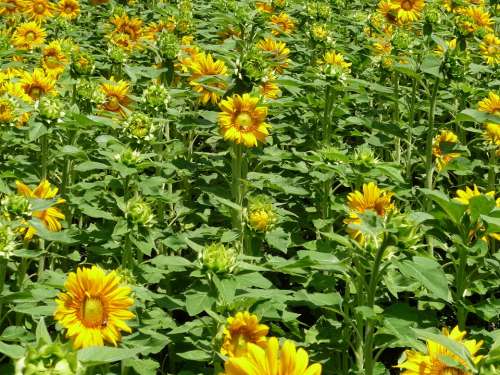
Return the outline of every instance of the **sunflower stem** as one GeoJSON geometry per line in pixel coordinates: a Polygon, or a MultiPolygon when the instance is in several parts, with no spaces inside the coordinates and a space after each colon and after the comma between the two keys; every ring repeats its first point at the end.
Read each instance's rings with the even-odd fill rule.
{"type": "Polygon", "coordinates": [[[497,153],[496,147],[492,146],[490,150],[489,160],[488,181],[488,191],[496,191],[496,170],[495,172],[496,164],[496,151],[497,153]]]}
{"type": "Polygon", "coordinates": [[[410,104],[408,119],[408,141],[406,163],[406,172],[408,181],[411,183],[412,179],[412,166],[411,161],[412,157],[413,137],[413,131],[415,107],[416,96],[417,86],[417,81],[414,77],[412,80],[412,90],[410,104]]]}
{"type": "MultiPolygon", "coordinates": [[[[7,258],[1,257],[0,260],[0,295],[2,295],[5,283],[6,276],[7,270],[7,266],[8,262],[7,258]]],[[[2,316],[2,310],[3,304],[2,306],[2,302],[0,299],[0,316],[2,316]]]]}
{"type": "Polygon", "coordinates": [[[330,143],[331,135],[331,131],[332,109],[334,96],[332,84],[328,83],[326,88],[325,99],[325,105],[323,117],[323,141],[326,145],[330,143]]]}
{"type": "MultiPolygon", "coordinates": [[[[425,167],[426,171],[425,188],[432,190],[433,186],[433,171],[432,148],[432,144],[434,136],[434,114],[435,112],[437,95],[440,82],[440,78],[436,78],[432,92],[431,97],[429,111],[429,117],[428,119],[429,123],[427,131],[426,148],[426,152],[425,167]]],[[[431,201],[429,197],[426,197],[426,212],[430,211],[431,207],[431,201]]]]}
{"type": "Polygon", "coordinates": [[[238,207],[233,208],[232,213],[232,223],[233,229],[239,233],[241,244],[243,244],[242,212],[242,190],[241,183],[242,173],[243,145],[234,143],[232,149],[232,195],[233,201],[238,207]]]}
{"type": "Polygon", "coordinates": [[[456,298],[458,303],[457,306],[457,318],[459,327],[461,330],[465,330],[465,325],[467,316],[467,312],[465,307],[464,293],[466,289],[467,274],[466,276],[467,256],[467,250],[465,246],[460,245],[458,246],[459,258],[459,262],[456,277],[455,276],[456,284],[456,298]]]}
{"type": "Polygon", "coordinates": [[[47,178],[48,156],[48,134],[43,134],[40,139],[41,147],[41,179],[44,180],[47,178]]]}
{"type": "MultiPolygon", "coordinates": [[[[393,119],[394,125],[399,129],[400,116],[399,107],[399,76],[395,70],[393,78],[394,98],[393,119]]],[[[395,161],[399,164],[401,161],[401,138],[396,135],[395,142],[395,150],[396,152],[395,157],[395,161]]]]}

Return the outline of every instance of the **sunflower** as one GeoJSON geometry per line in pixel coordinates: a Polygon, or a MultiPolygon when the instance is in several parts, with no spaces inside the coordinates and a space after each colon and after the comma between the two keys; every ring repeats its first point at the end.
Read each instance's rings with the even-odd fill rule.
{"type": "Polygon", "coordinates": [[[383,0],[378,3],[378,13],[382,15],[385,20],[390,24],[397,24],[398,22],[398,17],[397,19],[398,11],[397,13],[398,6],[393,1],[389,0],[383,0]]]}
{"type": "Polygon", "coordinates": [[[11,123],[15,121],[16,117],[15,111],[16,109],[15,103],[11,100],[7,98],[0,98],[0,124],[3,123],[11,123]]]}
{"type": "Polygon", "coordinates": [[[129,92],[129,84],[125,81],[121,80],[116,82],[113,77],[112,77],[108,83],[104,83],[100,85],[101,90],[106,96],[106,101],[103,105],[103,108],[108,111],[117,113],[124,114],[124,108],[126,108],[131,101],[128,96],[129,92]]]}
{"type": "Polygon", "coordinates": [[[66,336],[71,338],[75,349],[83,348],[91,346],[103,346],[105,341],[116,346],[121,339],[120,331],[131,332],[130,328],[124,321],[134,318],[134,314],[127,309],[135,303],[130,297],[131,289],[125,286],[120,286],[121,278],[115,271],[106,274],[104,270],[97,266],[90,268],[78,268],[76,273],[72,272],[68,275],[65,285],[67,291],[60,293],[56,300],[57,306],[54,317],[67,331],[66,336]]]}
{"type": "Polygon", "coordinates": [[[227,324],[224,329],[224,334],[223,343],[221,349],[221,354],[230,357],[240,356],[246,354],[248,344],[251,343],[259,346],[263,348],[267,347],[267,336],[269,329],[269,327],[263,324],[259,324],[259,320],[257,316],[246,311],[242,312],[237,312],[235,316],[227,318],[227,324]]]}
{"type": "Polygon", "coordinates": [[[0,9],[0,16],[8,16],[13,15],[23,10],[23,1],[21,0],[2,0],[2,6],[0,9]]]}
{"type": "Polygon", "coordinates": [[[417,21],[424,6],[425,5],[424,0],[394,0],[393,4],[394,3],[396,7],[398,21],[403,22],[401,23],[417,21]]]}
{"type": "Polygon", "coordinates": [[[257,1],[255,5],[257,10],[258,10],[265,13],[272,14],[274,10],[272,4],[262,1],[257,1]]]}
{"type": "Polygon", "coordinates": [[[121,33],[128,34],[131,40],[138,41],[142,35],[142,25],[143,21],[139,18],[130,18],[125,14],[120,16],[116,14],[110,21],[115,27],[114,33],[121,33]]]}
{"type": "Polygon", "coordinates": [[[225,140],[229,140],[238,144],[242,144],[247,147],[257,147],[258,141],[265,142],[265,138],[270,134],[268,130],[271,126],[265,122],[268,109],[264,106],[257,106],[259,99],[248,94],[241,95],[236,94],[231,97],[221,102],[219,106],[222,111],[219,115],[218,119],[221,132],[225,140]]]}
{"type": "MultiPolygon", "coordinates": [[[[474,184],[472,189],[468,187],[465,188],[465,190],[457,190],[455,199],[454,200],[462,204],[467,205],[469,204],[471,199],[474,197],[481,196],[482,194],[479,190],[477,186],[474,184]]],[[[495,193],[491,191],[486,193],[483,195],[490,197],[494,197],[495,193]]]]}
{"type": "Polygon", "coordinates": [[[482,100],[478,103],[478,110],[484,112],[485,112],[496,115],[500,115],[500,95],[492,91],[488,92],[488,97],[482,100]]]}
{"type": "Polygon", "coordinates": [[[66,19],[71,20],[79,16],[80,10],[80,6],[78,1],[76,0],[62,0],[58,3],[57,7],[59,16],[66,19]]]}
{"type": "Polygon", "coordinates": [[[170,16],[166,21],[162,20],[155,22],[150,23],[146,28],[144,32],[145,38],[149,40],[157,40],[158,34],[165,30],[170,32],[174,32],[176,27],[176,21],[174,16],[170,16]]]}
{"type": "Polygon", "coordinates": [[[343,55],[334,51],[329,51],[324,54],[323,59],[324,63],[333,67],[337,67],[341,70],[343,71],[350,72],[350,67],[352,63],[345,62],[344,57],[343,55]]]}
{"type": "MultiPolygon", "coordinates": [[[[347,204],[349,211],[349,217],[344,220],[344,224],[361,224],[362,220],[358,215],[368,210],[373,211],[379,216],[384,217],[391,211],[394,210],[394,205],[391,200],[393,193],[379,189],[375,183],[371,182],[362,186],[363,192],[357,190],[347,195],[347,204]]],[[[347,228],[347,232],[352,238],[361,243],[365,243],[365,237],[360,230],[356,229],[347,228]]]]}
{"type": "Polygon", "coordinates": [[[255,344],[248,344],[248,352],[245,356],[229,358],[224,365],[225,372],[221,375],[315,375],[321,375],[322,368],[320,364],[313,364],[309,366],[309,357],[306,351],[301,348],[297,349],[294,343],[288,340],[284,342],[280,349],[279,343],[277,338],[273,337],[268,340],[268,344],[265,349],[255,344]]]}
{"type": "Polygon", "coordinates": [[[283,73],[284,69],[288,67],[289,60],[288,58],[290,51],[285,42],[278,41],[270,37],[268,37],[257,42],[257,47],[265,53],[269,55],[271,62],[270,62],[276,72],[280,74],[283,73]]]}
{"type": "Polygon", "coordinates": [[[214,60],[211,54],[202,53],[196,55],[190,66],[191,74],[189,81],[194,90],[201,95],[199,99],[202,104],[207,104],[209,101],[214,104],[218,103],[221,95],[218,91],[226,89],[227,85],[223,78],[225,78],[227,72],[227,68],[225,64],[222,60],[214,60]]]}
{"type": "Polygon", "coordinates": [[[458,138],[456,134],[451,131],[447,130],[441,130],[440,134],[436,135],[433,140],[433,144],[432,153],[436,160],[436,167],[437,171],[441,171],[450,161],[460,156],[460,154],[456,152],[449,152],[448,149],[454,146],[453,145],[458,143],[458,138]]]}
{"type": "Polygon", "coordinates": [[[464,15],[470,18],[473,24],[471,27],[471,31],[475,31],[480,28],[483,28],[488,31],[492,31],[493,22],[491,18],[489,13],[482,7],[478,6],[470,6],[463,11],[464,15]]]}
{"type": "Polygon", "coordinates": [[[37,100],[41,96],[47,94],[55,94],[55,86],[56,82],[54,78],[46,74],[43,69],[37,68],[31,73],[25,73],[21,81],[22,87],[26,94],[30,96],[33,100],[37,100]]]}
{"type": "Polygon", "coordinates": [[[272,31],[273,35],[287,34],[287,35],[291,33],[295,28],[295,24],[292,18],[287,14],[283,12],[282,12],[278,15],[274,15],[272,16],[270,21],[275,27],[272,31]]]}
{"type": "Polygon", "coordinates": [[[7,82],[1,87],[0,92],[1,93],[5,93],[28,104],[33,102],[33,100],[24,90],[22,82],[7,82]]]}
{"type": "MultiPolygon", "coordinates": [[[[47,200],[55,200],[55,205],[64,203],[65,199],[59,198],[55,199],[58,191],[57,187],[52,188],[50,183],[46,180],[42,180],[36,188],[32,190],[26,185],[20,181],[16,181],[16,185],[18,194],[28,198],[47,200]]],[[[49,231],[56,232],[61,231],[62,226],[59,220],[64,220],[65,218],[64,214],[56,207],[50,207],[46,209],[32,212],[32,216],[41,220],[44,225],[49,231]]],[[[24,236],[26,240],[30,240],[37,231],[34,227],[29,226],[26,231],[24,236]]]]}
{"type": "Polygon", "coordinates": [[[267,99],[274,99],[278,98],[281,94],[281,91],[279,87],[275,82],[276,81],[276,77],[272,74],[268,74],[261,82],[259,86],[259,90],[262,96],[266,98],[267,99]]]}
{"type": "Polygon", "coordinates": [[[488,142],[489,143],[498,147],[500,147],[500,124],[490,123],[492,122],[487,122],[485,125],[484,132],[484,136],[488,142]]]}
{"type": "Polygon", "coordinates": [[[57,76],[63,72],[67,63],[68,63],[68,59],[62,51],[62,49],[60,41],[55,40],[43,49],[42,54],[42,67],[50,74],[48,75],[57,76]]]}
{"type": "Polygon", "coordinates": [[[481,54],[485,60],[488,65],[495,65],[500,63],[500,39],[492,33],[485,35],[482,41],[479,46],[481,54]]]}
{"type": "Polygon", "coordinates": [[[46,0],[31,0],[25,2],[23,10],[29,19],[33,20],[36,22],[40,23],[53,16],[54,6],[50,1],[46,0]]]}
{"type": "Polygon", "coordinates": [[[12,36],[12,43],[14,47],[25,50],[32,49],[37,46],[43,44],[45,40],[46,34],[45,30],[38,25],[37,23],[33,22],[27,22],[23,23],[16,28],[12,36]]]}
{"type": "Polygon", "coordinates": [[[445,41],[446,46],[446,50],[444,49],[442,45],[438,44],[435,50],[433,51],[437,54],[441,56],[447,51],[456,49],[457,43],[457,39],[455,38],[452,39],[448,41],[445,41]]]}
{"type": "MultiPolygon", "coordinates": [[[[445,347],[438,343],[431,340],[427,340],[427,353],[422,353],[412,350],[406,350],[406,361],[396,367],[403,369],[402,375],[419,375],[423,374],[444,375],[470,375],[472,372],[455,367],[450,364],[450,359],[458,363],[467,369],[467,364],[458,356],[445,347]]],[[[478,363],[483,356],[475,354],[480,350],[483,343],[482,341],[476,342],[476,340],[463,340],[467,332],[461,331],[456,326],[450,333],[447,328],[442,329],[443,335],[456,342],[464,346],[469,353],[474,363],[478,363]]]]}

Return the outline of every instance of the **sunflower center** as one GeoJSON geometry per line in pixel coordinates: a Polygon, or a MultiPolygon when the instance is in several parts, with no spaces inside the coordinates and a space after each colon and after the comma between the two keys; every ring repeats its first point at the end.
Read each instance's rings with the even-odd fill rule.
{"type": "Polygon", "coordinates": [[[109,100],[106,107],[110,111],[118,111],[120,107],[120,103],[118,98],[116,96],[112,96],[109,100]]]}
{"type": "Polygon", "coordinates": [[[34,5],[33,9],[35,13],[39,14],[43,14],[45,11],[45,5],[40,3],[38,3],[34,5]]]}
{"type": "Polygon", "coordinates": [[[65,8],[65,12],[69,14],[73,12],[74,9],[73,8],[71,5],[67,5],[65,8]]]}
{"type": "Polygon", "coordinates": [[[451,368],[447,367],[448,368],[445,368],[440,371],[439,371],[438,375],[465,375],[465,373],[461,370],[455,368],[451,368]]]}
{"type": "Polygon", "coordinates": [[[27,41],[31,42],[35,40],[36,38],[36,34],[32,31],[30,31],[26,33],[25,38],[27,41]]]}
{"type": "Polygon", "coordinates": [[[237,115],[235,122],[238,128],[245,130],[250,128],[252,126],[253,120],[252,122],[252,118],[247,112],[243,112],[237,115]]]}
{"type": "Polygon", "coordinates": [[[39,98],[43,92],[42,88],[38,86],[34,86],[29,89],[28,95],[35,99],[39,98]]]}
{"type": "Polygon", "coordinates": [[[411,1],[407,0],[402,2],[401,6],[405,11],[409,11],[413,8],[412,3],[411,1]]]}
{"type": "Polygon", "coordinates": [[[83,313],[82,320],[85,326],[90,327],[97,327],[102,325],[105,319],[105,314],[104,307],[101,300],[98,298],[93,297],[89,297],[84,300],[83,306],[83,313]]]}
{"type": "Polygon", "coordinates": [[[489,55],[495,55],[497,52],[497,48],[494,46],[489,46],[487,50],[489,55]]]}

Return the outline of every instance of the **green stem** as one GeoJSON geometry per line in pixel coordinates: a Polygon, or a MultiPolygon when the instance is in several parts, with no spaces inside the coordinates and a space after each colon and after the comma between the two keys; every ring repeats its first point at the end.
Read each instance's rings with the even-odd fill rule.
{"type": "Polygon", "coordinates": [[[334,97],[333,92],[333,88],[329,83],[326,88],[325,99],[325,104],[323,118],[323,141],[326,145],[330,143],[331,135],[331,125],[332,115],[333,99],[334,97]]]}
{"type": "MultiPolygon", "coordinates": [[[[1,257],[0,260],[0,296],[2,295],[4,288],[7,270],[8,259],[1,257]]],[[[0,298],[0,316],[2,316],[2,301],[0,298]]]]}
{"type": "MultiPolygon", "coordinates": [[[[432,92],[429,110],[429,123],[427,131],[425,168],[426,170],[425,188],[432,190],[433,186],[433,173],[432,144],[434,136],[434,117],[435,112],[437,95],[440,82],[440,78],[436,78],[432,92]]],[[[426,211],[429,212],[431,208],[431,201],[428,196],[426,199],[426,211]]]]}
{"type": "Polygon", "coordinates": [[[406,172],[408,180],[411,184],[412,178],[412,167],[411,160],[412,156],[413,140],[413,130],[414,120],[415,106],[417,86],[417,80],[413,77],[412,84],[412,90],[410,104],[408,119],[408,141],[406,163],[406,172]]]}
{"type": "Polygon", "coordinates": [[[465,246],[460,245],[458,246],[459,258],[459,263],[456,276],[455,275],[456,287],[456,296],[458,303],[457,312],[457,316],[458,324],[460,329],[464,330],[467,316],[467,312],[465,306],[464,293],[466,289],[467,274],[466,276],[467,256],[467,250],[465,246]]]}
{"type": "Polygon", "coordinates": [[[232,151],[232,186],[231,188],[233,201],[239,208],[233,208],[232,213],[232,223],[233,229],[237,231],[240,235],[240,240],[244,239],[243,238],[242,217],[242,189],[241,184],[242,172],[243,146],[240,144],[233,144],[232,151]]]}
{"type": "Polygon", "coordinates": [[[48,160],[48,134],[43,134],[40,139],[41,145],[41,164],[42,168],[41,173],[41,179],[43,180],[47,178],[48,160]]]}
{"type": "Polygon", "coordinates": [[[495,169],[496,165],[496,151],[497,153],[496,147],[491,147],[490,151],[489,160],[488,181],[488,191],[496,191],[496,173],[495,169]]]}
{"type": "MultiPolygon", "coordinates": [[[[45,263],[46,255],[44,252],[40,257],[38,265],[38,271],[37,276],[40,281],[42,275],[43,275],[45,268],[45,263]]],[[[45,241],[42,239],[40,239],[40,247],[43,252],[45,249],[45,241]]]]}
{"type": "MultiPolygon", "coordinates": [[[[393,119],[394,125],[399,128],[400,117],[399,106],[399,78],[396,70],[393,77],[394,93],[395,98],[394,99],[393,119]]],[[[401,161],[401,141],[400,137],[395,137],[395,150],[396,152],[395,157],[395,161],[399,164],[401,161]]]]}

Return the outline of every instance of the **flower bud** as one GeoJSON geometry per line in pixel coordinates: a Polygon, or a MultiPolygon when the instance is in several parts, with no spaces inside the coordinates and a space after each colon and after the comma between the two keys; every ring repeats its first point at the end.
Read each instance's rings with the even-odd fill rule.
{"type": "Polygon", "coordinates": [[[317,12],[319,17],[325,20],[328,20],[332,15],[332,10],[329,4],[327,3],[318,3],[318,5],[317,12]]]}
{"type": "Polygon", "coordinates": [[[271,229],[276,222],[277,217],[274,211],[272,203],[268,197],[261,195],[250,199],[250,203],[248,209],[248,223],[251,228],[257,231],[265,232],[271,229]]]}
{"type": "Polygon", "coordinates": [[[163,31],[158,38],[158,44],[159,50],[161,54],[165,59],[170,60],[175,59],[180,50],[180,46],[179,41],[177,37],[173,32],[163,31]]]}
{"type": "Polygon", "coordinates": [[[94,81],[86,79],[79,79],[76,84],[76,92],[78,100],[81,102],[87,103],[89,105],[93,104],[97,105],[105,103],[106,99],[106,95],[99,89],[99,85],[94,81]]]}
{"type": "Polygon", "coordinates": [[[17,106],[15,102],[12,99],[8,98],[0,98],[0,124],[12,124],[16,122],[18,118],[16,114],[17,106]]]}
{"type": "Polygon", "coordinates": [[[84,51],[78,51],[73,54],[71,64],[71,70],[74,75],[91,75],[95,68],[94,59],[91,54],[84,51]]]}
{"type": "Polygon", "coordinates": [[[123,64],[127,61],[128,55],[124,48],[121,48],[120,46],[113,44],[111,44],[108,49],[108,55],[112,63],[118,65],[123,64]]]}
{"type": "Polygon", "coordinates": [[[233,247],[227,248],[221,243],[214,243],[204,248],[201,254],[202,262],[203,266],[209,270],[216,273],[227,273],[231,272],[234,267],[236,263],[236,252],[233,247]]]}
{"type": "Polygon", "coordinates": [[[144,227],[151,227],[154,223],[154,217],[151,206],[146,202],[139,196],[135,196],[127,202],[125,216],[131,223],[143,226],[144,227]]]}
{"type": "Polygon", "coordinates": [[[318,41],[324,41],[326,40],[328,36],[328,32],[324,25],[322,24],[314,24],[311,28],[311,36],[313,40],[318,41]]]}
{"type": "Polygon", "coordinates": [[[114,159],[119,162],[129,167],[136,167],[142,160],[142,156],[140,152],[132,149],[128,147],[121,153],[114,156],[114,159]]]}
{"type": "Polygon", "coordinates": [[[45,96],[40,99],[38,109],[41,117],[47,120],[56,120],[64,116],[63,107],[63,103],[58,99],[53,97],[45,96]]]}
{"type": "Polygon", "coordinates": [[[133,112],[130,116],[124,123],[124,129],[129,136],[138,140],[149,140],[153,138],[154,126],[153,120],[145,114],[141,112],[133,112]]]}
{"type": "Polygon", "coordinates": [[[170,100],[170,96],[168,90],[164,85],[160,84],[154,84],[149,86],[143,91],[142,98],[143,103],[150,109],[156,111],[161,110],[165,110],[168,108],[168,104],[170,100]]]}
{"type": "Polygon", "coordinates": [[[9,224],[2,220],[0,223],[0,258],[4,258],[8,259],[12,256],[17,244],[16,245],[15,239],[15,235],[9,224]]]}
{"type": "Polygon", "coordinates": [[[13,218],[13,219],[21,217],[27,217],[31,215],[31,205],[29,201],[26,197],[19,195],[6,195],[1,201],[2,208],[8,215],[8,216],[13,218]]]}

